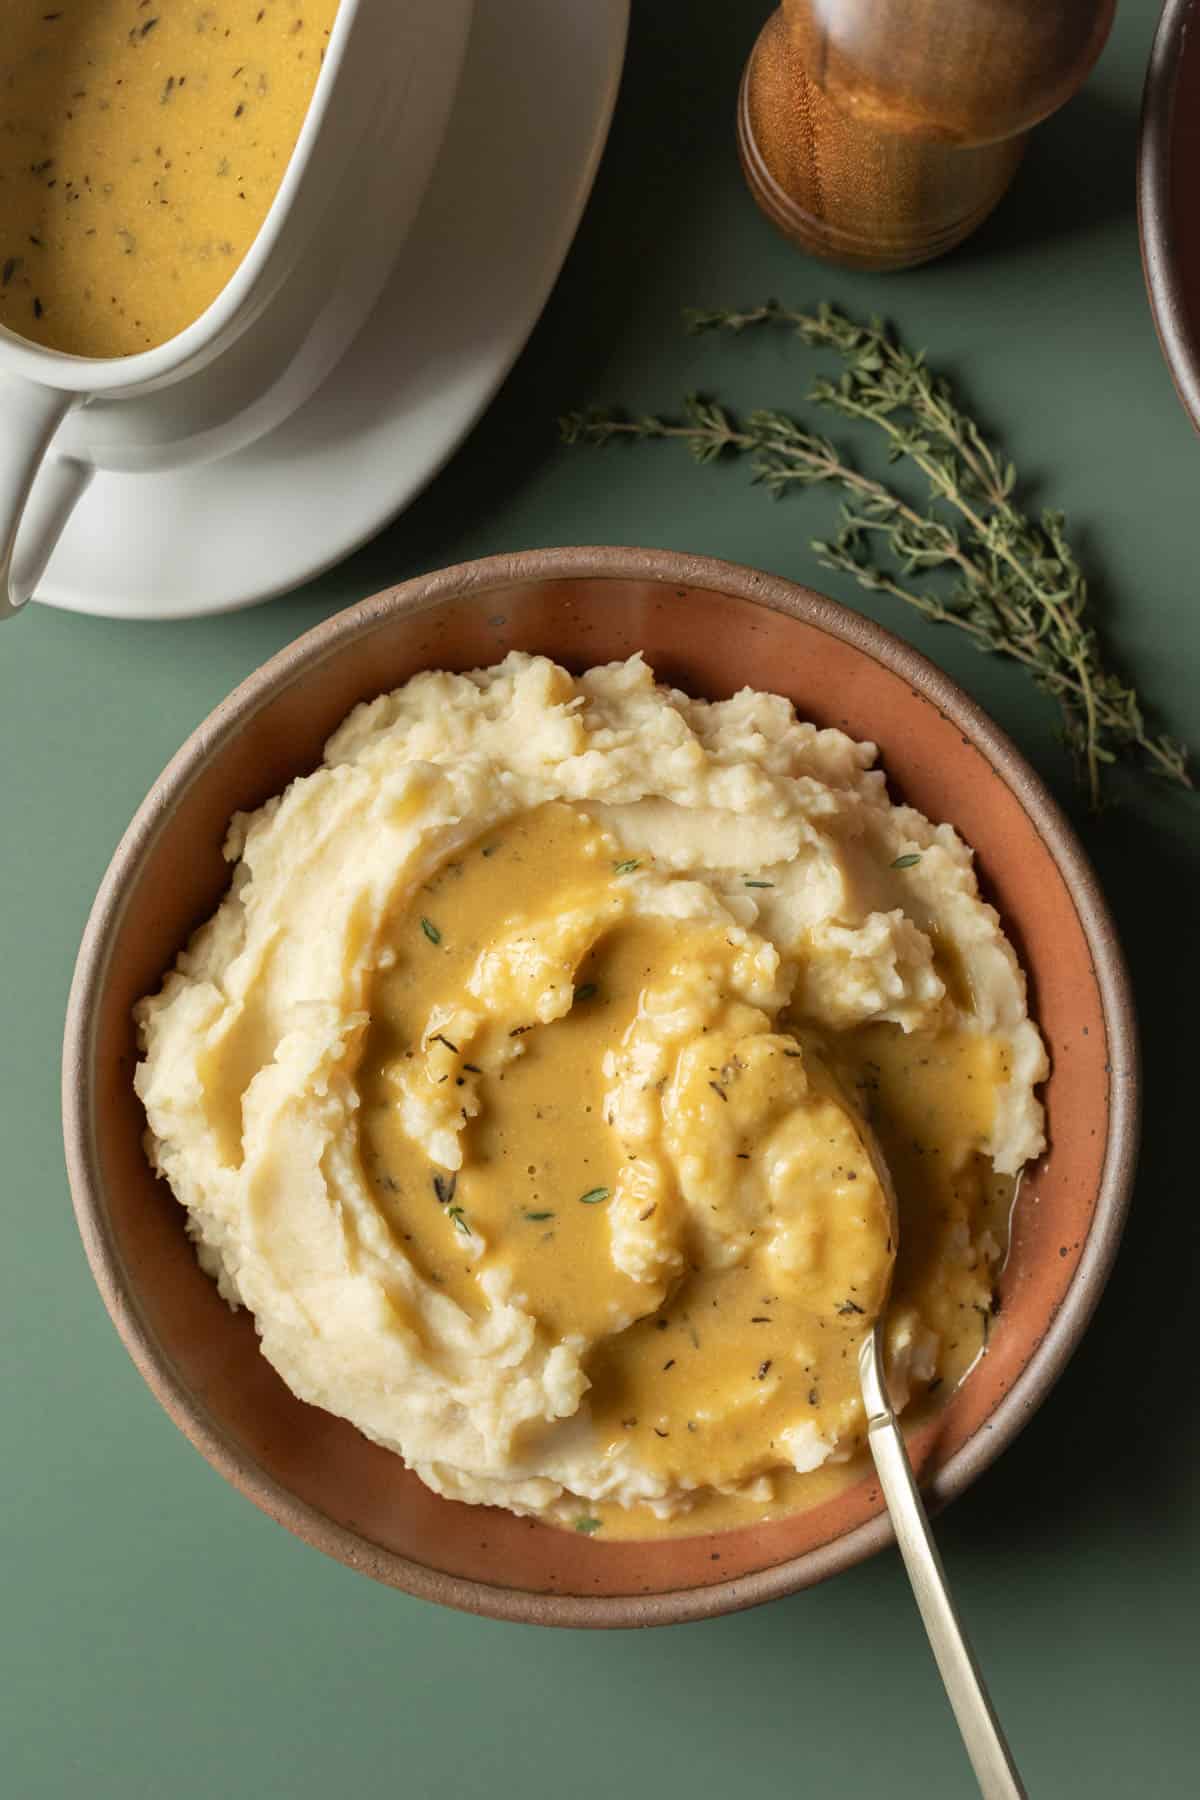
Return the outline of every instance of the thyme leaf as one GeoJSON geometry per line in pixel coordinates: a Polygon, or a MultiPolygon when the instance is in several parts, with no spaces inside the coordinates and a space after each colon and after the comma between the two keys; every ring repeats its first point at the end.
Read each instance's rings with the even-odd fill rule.
{"type": "Polygon", "coordinates": [[[436,925],[426,916],[420,916],[420,926],[422,931],[431,944],[439,946],[442,941],[442,934],[436,925]]]}
{"type": "Polygon", "coordinates": [[[610,1198],[611,1191],[608,1187],[598,1186],[579,1196],[579,1204],[592,1205],[598,1204],[610,1198]]]}
{"type": "Polygon", "coordinates": [[[589,1536],[602,1528],[602,1521],[593,1517],[583,1516],[576,1519],[575,1524],[575,1531],[589,1536]]]}
{"type": "Polygon", "coordinates": [[[897,857],[889,866],[895,870],[904,870],[914,867],[921,862],[921,853],[908,853],[897,857]]]}

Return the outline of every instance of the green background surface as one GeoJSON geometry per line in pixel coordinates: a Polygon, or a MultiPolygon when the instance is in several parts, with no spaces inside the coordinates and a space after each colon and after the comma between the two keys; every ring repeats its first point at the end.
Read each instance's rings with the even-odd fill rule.
{"type": "Polygon", "coordinates": [[[1110,643],[1177,731],[1200,744],[1195,565],[1200,453],[1160,358],[1143,290],[1133,201],[1137,111],[1156,7],[1128,0],[1086,94],[1040,132],[1004,208],[967,248],[939,265],[896,277],[851,276],[806,262],[772,234],[742,189],[731,136],[735,84],[766,4],[639,0],[615,127],[591,204],[555,294],[514,373],[470,441],[405,517],[350,561],[291,598],[207,623],[119,625],[32,608],[0,643],[0,916],[5,1026],[0,1042],[6,1241],[0,1264],[0,1557],[0,1791],[16,1796],[384,1795],[689,1796],[808,1794],[966,1795],[973,1787],[894,1552],[815,1590],[757,1611],[657,1633],[555,1633],[461,1617],[375,1586],[295,1541],[221,1481],[165,1418],[133,1369],[96,1295],[73,1224],[60,1147],[58,1068],[62,1016],[75,949],[98,879],[131,812],[180,740],[239,679],[296,634],[351,600],[419,570],[498,550],[568,542],[636,542],[718,554],[821,585],[903,633],[983,701],[1078,817],[1120,923],[1133,971],[1147,1051],[1147,1130],[1134,1209],[1115,1275],[1088,1337],[1044,1410],[993,1470],[939,1522],[944,1555],[1033,1794],[1177,1796],[1197,1793],[1196,1281],[1194,1062],[1200,802],[1134,779],[1099,823],[1080,817],[1050,708],[1017,671],[818,570],[806,544],[830,519],[830,495],[772,506],[736,469],[694,470],[675,448],[601,454],[558,447],[554,415],[588,399],[664,407],[696,385],[746,404],[798,398],[809,361],[781,340],[689,341],[677,328],[682,304],[832,297],[857,310],[883,309],[958,376],[1045,501],[1066,509],[1086,550],[1110,643]]]}

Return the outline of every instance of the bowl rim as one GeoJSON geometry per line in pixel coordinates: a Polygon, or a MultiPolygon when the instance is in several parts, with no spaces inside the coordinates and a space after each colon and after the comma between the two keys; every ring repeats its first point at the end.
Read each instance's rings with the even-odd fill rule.
{"type": "Polygon", "coordinates": [[[1137,165],[1137,205],[1141,259],[1153,322],[1175,390],[1195,429],[1200,433],[1200,335],[1193,323],[1177,261],[1172,202],[1173,144],[1179,74],[1196,0],[1166,0],[1155,32],[1143,89],[1137,165]]]}
{"type": "Polygon", "coordinates": [[[955,1498],[1014,1440],[1061,1375],[1099,1301],[1118,1247],[1130,1200],[1140,1120],[1140,1062],[1131,986],[1117,933],[1094,872],[1071,825],[1015,745],[968,695],[919,652],[878,624],[791,580],[713,558],[663,550],[605,546],[556,548],[496,555],[417,576],[344,609],[287,645],[249,676],[192,732],[152,786],[117,846],[99,887],[82,939],[68,1001],[62,1070],[64,1145],[74,1208],[84,1247],[102,1298],[133,1362],[166,1412],[214,1467],[271,1518],[345,1564],[412,1595],[492,1618],[566,1626],[613,1627],[688,1622],[745,1608],[804,1588],[855,1564],[894,1539],[886,1512],[818,1548],[753,1573],[709,1585],[648,1595],[586,1596],[519,1590],[445,1573],[373,1544],[297,1498],[226,1437],[219,1423],[192,1393],[148,1327],[109,1224],[98,1160],[92,1081],[96,1008],[133,881],[174,805],[220,748],[277,694],[401,611],[419,616],[446,601],[537,581],[640,580],[705,589],[789,615],[829,633],[899,676],[969,736],[1020,803],[1063,875],[1091,952],[1109,1046],[1108,1134],[1092,1223],[1069,1287],[1054,1317],[1012,1386],[971,1438],[932,1475],[924,1491],[933,1507],[955,1498]]]}

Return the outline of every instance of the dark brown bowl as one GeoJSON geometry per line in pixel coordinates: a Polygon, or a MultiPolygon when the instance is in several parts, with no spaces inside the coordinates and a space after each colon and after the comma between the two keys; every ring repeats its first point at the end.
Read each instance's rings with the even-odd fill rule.
{"type": "Polygon", "coordinates": [[[1138,161],[1138,213],[1143,266],[1155,325],[1177,392],[1196,429],[1200,431],[1200,214],[1196,207],[1197,173],[1200,169],[1200,11],[1195,0],[1166,0],[1155,36],[1144,89],[1138,161]]]}
{"type": "Polygon", "coordinates": [[[785,1594],[849,1566],[890,1540],[874,1481],[783,1521],[708,1538],[610,1544],[435,1497],[392,1456],[341,1420],[296,1400],[260,1354],[250,1319],[229,1312],[195,1260],[174,1198],[151,1174],[142,1150],[143,1115],[133,1092],[133,1002],[154,987],[191,930],[216,907],[229,877],[219,850],[231,812],[255,807],[319,761],[324,739],[353,706],[432,666],[459,670],[492,663],[513,647],[546,653],[578,669],[642,649],[662,679],[717,699],[746,684],[787,694],[803,716],[879,741],[894,790],[937,820],[951,820],[978,850],[981,876],[1021,954],[1054,1068],[1045,1091],[1052,1151],[1023,1181],[990,1351],[937,1418],[914,1436],[912,1450],[934,1502],[959,1494],[1010,1442],[1052,1386],[1084,1330],[1113,1259],[1126,1207],[1137,1134],[1138,1058],[1124,962],[1095,879],[1069,826],[1012,745],[950,680],[886,631],[805,589],[751,570],[667,552],[610,548],[554,550],[499,557],[418,578],[343,612],[280,653],[242,685],[186,742],[139,809],[102,883],[83,940],[69,1004],[64,1065],[66,1154],[81,1232],[100,1290],[133,1359],[165,1409],[214,1466],[269,1514],[315,1546],[381,1580],[427,1598],[497,1617],[566,1625],[636,1625],[701,1618],[785,1594]]]}

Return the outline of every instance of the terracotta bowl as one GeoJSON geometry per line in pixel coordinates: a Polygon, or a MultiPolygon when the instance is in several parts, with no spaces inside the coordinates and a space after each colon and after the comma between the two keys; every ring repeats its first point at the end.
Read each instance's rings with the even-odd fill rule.
{"type": "Polygon", "coordinates": [[[1155,325],[1177,392],[1195,427],[1200,431],[1200,217],[1196,205],[1196,179],[1200,164],[1200,8],[1195,0],[1166,0],[1154,41],[1144,89],[1138,164],[1138,209],[1143,266],[1155,325]]]}
{"type": "Polygon", "coordinates": [[[807,590],[747,569],[671,553],[608,548],[555,550],[499,557],[421,577],[350,608],[300,639],[255,673],[195,732],[156,783],[117,849],[87,925],[70,999],[64,1062],[65,1144],[79,1224],[100,1290],[133,1359],[167,1412],[215,1467],[277,1521],[341,1561],[408,1592],[487,1615],[562,1625],[635,1625],[697,1619],[785,1594],[845,1568],[891,1540],[874,1481],[785,1521],[702,1539],[609,1544],[435,1497],[393,1457],[340,1420],[295,1400],[259,1353],[251,1320],[228,1311],[192,1256],[179,1206],[150,1172],[142,1151],[143,1116],[133,1093],[133,1002],[155,986],[192,929],[215,909],[229,878],[219,850],[232,811],[255,807],[319,762],[323,741],[351,708],[430,666],[462,670],[494,662],[514,647],[546,653],[577,669],[642,649],[662,679],[715,699],[749,684],[787,694],[804,716],[880,742],[894,792],[959,828],[978,850],[981,876],[1022,956],[1054,1065],[1045,1093],[1053,1151],[1024,1181],[988,1355],[911,1448],[935,1503],[959,1494],[1010,1442],[1051,1388],[1085,1328],[1115,1253],[1126,1206],[1137,1132],[1138,1057],[1121,951],[1091,870],[1068,825],[1013,746],[951,681],[889,633],[807,590]]]}

